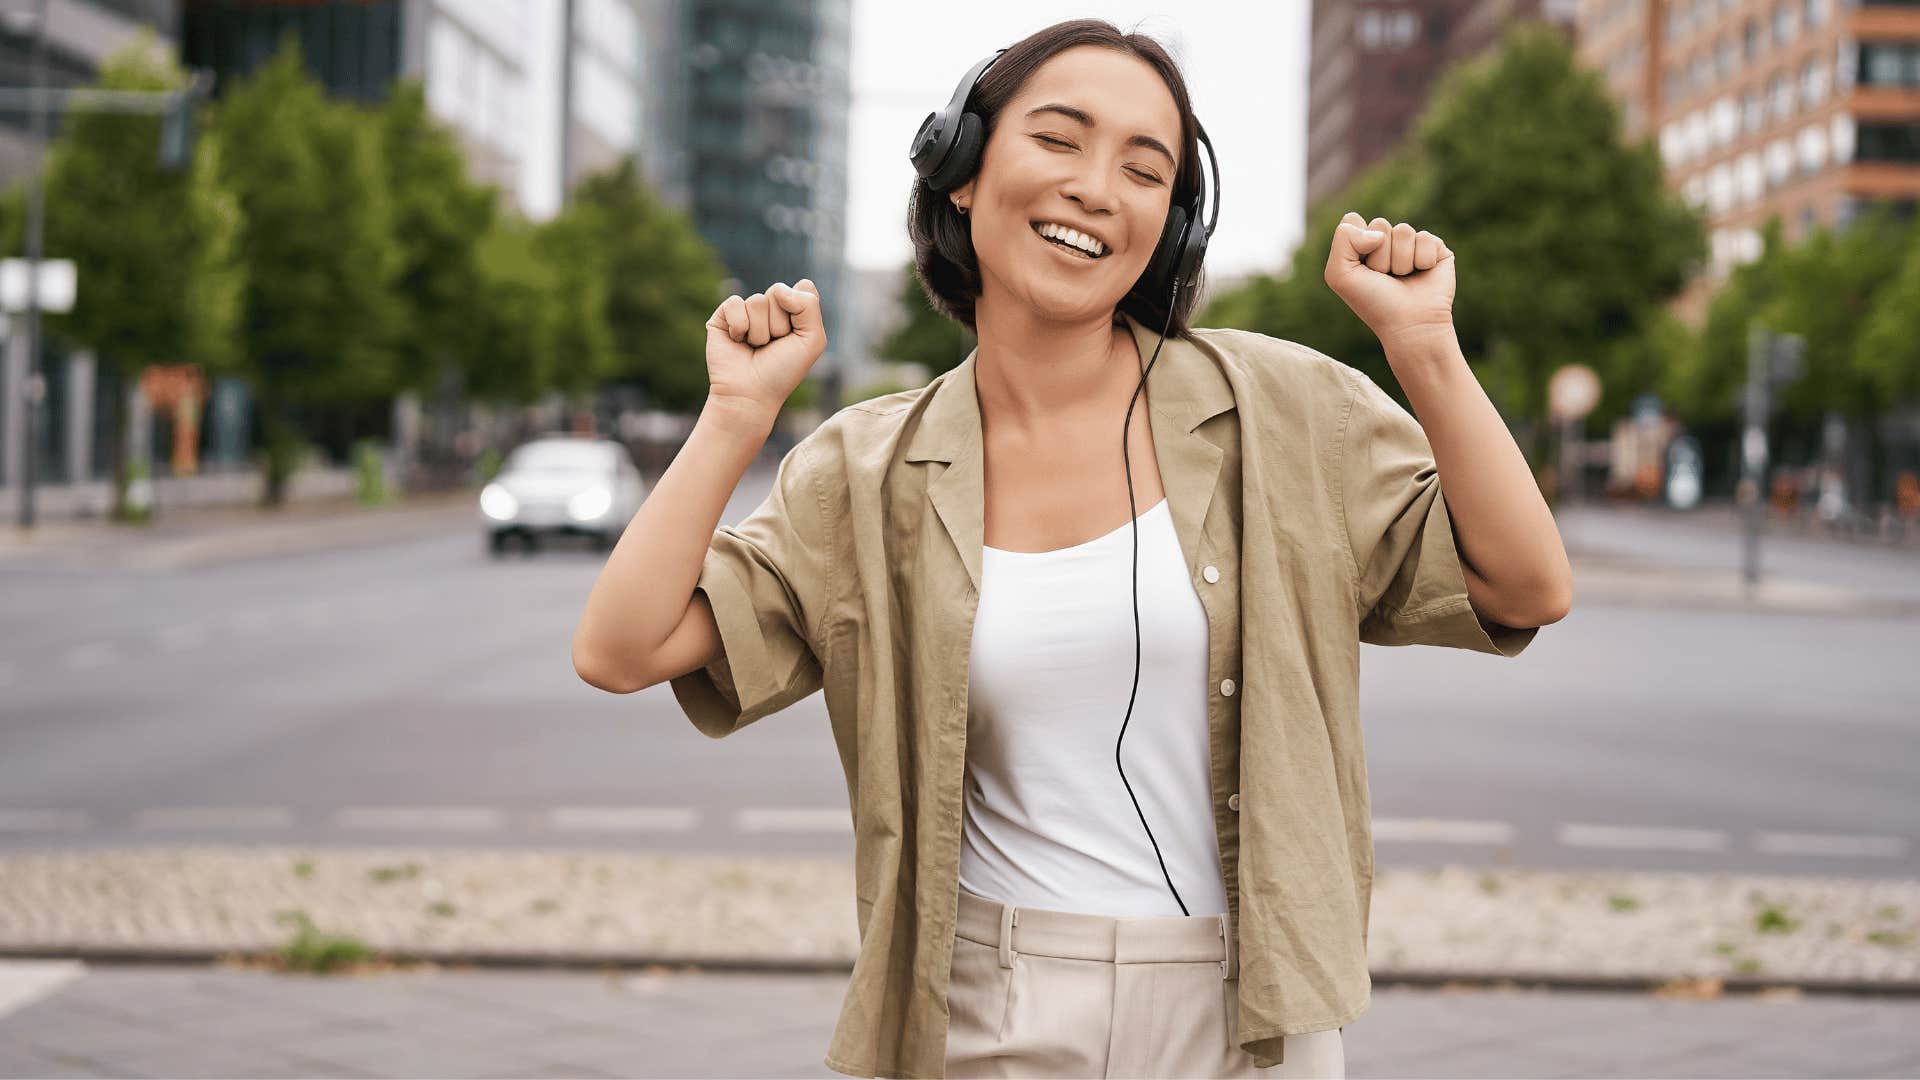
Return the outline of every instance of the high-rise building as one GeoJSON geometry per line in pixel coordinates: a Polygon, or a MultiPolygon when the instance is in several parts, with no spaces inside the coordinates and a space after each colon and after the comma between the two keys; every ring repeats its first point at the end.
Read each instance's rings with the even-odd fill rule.
{"type": "Polygon", "coordinates": [[[1313,0],[1309,96],[1307,204],[1337,192],[1400,143],[1413,119],[1423,110],[1434,81],[1449,63],[1476,55],[1495,44],[1508,24],[1521,19],[1541,19],[1570,28],[1576,13],[1568,0],[1313,0]]]}
{"type": "MultiPolygon", "coordinates": [[[[847,137],[850,102],[850,0],[799,0],[771,5],[753,0],[687,0],[686,64],[688,172],[695,224],[708,242],[718,249],[742,296],[761,291],[774,282],[811,278],[819,287],[827,326],[841,326],[845,269],[847,137]]],[[[837,404],[841,348],[832,346],[818,368],[828,385],[826,405],[837,404]]]]}
{"type": "Polygon", "coordinates": [[[1763,222],[1778,214],[1788,243],[1814,228],[1844,226],[1868,200],[1886,200],[1910,212],[1920,194],[1920,3],[1860,0],[1584,0],[1578,15],[1582,59],[1600,72],[1623,105],[1630,135],[1656,137],[1670,183],[1708,215],[1712,269],[1694,292],[1709,290],[1732,266],[1759,256],[1763,222]]]}

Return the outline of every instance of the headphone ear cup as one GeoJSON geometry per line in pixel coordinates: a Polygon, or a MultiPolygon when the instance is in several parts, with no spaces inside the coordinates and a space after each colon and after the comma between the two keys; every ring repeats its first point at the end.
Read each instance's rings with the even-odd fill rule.
{"type": "Polygon", "coordinates": [[[1140,283],[1151,293],[1160,294],[1164,303],[1164,295],[1181,260],[1189,221],[1186,209],[1177,205],[1171,207],[1160,239],[1151,257],[1140,283]]]}
{"type": "Polygon", "coordinates": [[[938,192],[948,191],[962,183],[975,169],[985,140],[983,122],[977,114],[968,112],[961,115],[953,140],[952,148],[927,180],[929,187],[938,192]]]}

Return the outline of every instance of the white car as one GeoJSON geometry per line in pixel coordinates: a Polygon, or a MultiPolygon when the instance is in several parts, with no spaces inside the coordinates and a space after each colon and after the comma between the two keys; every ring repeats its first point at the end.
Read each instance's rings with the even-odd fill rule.
{"type": "Polygon", "coordinates": [[[480,491],[479,506],[491,553],[502,554],[510,540],[519,539],[531,553],[545,536],[584,535],[600,549],[611,549],[647,494],[646,485],[626,448],[612,439],[578,436],[547,436],[527,442],[509,453],[499,474],[480,491]]]}

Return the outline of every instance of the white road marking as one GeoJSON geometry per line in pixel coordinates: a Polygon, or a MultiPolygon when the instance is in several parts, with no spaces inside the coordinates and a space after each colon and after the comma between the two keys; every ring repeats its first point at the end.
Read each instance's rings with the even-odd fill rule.
{"type": "Polygon", "coordinates": [[[1505,845],[1514,843],[1516,830],[1508,823],[1496,821],[1452,820],[1423,818],[1405,819],[1376,819],[1371,826],[1375,841],[1477,845],[1505,845]]]}
{"type": "Polygon", "coordinates": [[[282,807],[183,807],[142,810],[135,816],[135,826],[140,829],[284,829],[292,826],[292,815],[290,809],[282,807]]]}
{"type": "Polygon", "coordinates": [[[0,960],[0,1018],[54,993],[85,974],[87,969],[85,963],[69,960],[0,960]]]}
{"type": "Polygon", "coordinates": [[[547,817],[549,828],[560,831],[622,831],[645,832],[670,831],[682,832],[692,830],[699,821],[699,812],[693,808],[677,807],[630,807],[610,806],[600,807],[582,806],[556,808],[549,811],[547,817]]]}
{"type": "Polygon", "coordinates": [[[1753,844],[1756,851],[1771,854],[1847,857],[1904,858],[1908,850],[1908,841],[1903,837],[1767,832],[1754,834],[1753,844]]]}
{"type": "Polygon", "coordinates": [[[78,831],[88,828],[88,818],[85,813],[77,811],[49,810],[0,810],[0,831],[78,831]]]}
{"type": "Polygon", "coordinates": [[[193,622],[173,626],[162,630],[158,636],[160,647],[167,652],[177,652],[199,647],[205,644],[208,639],[208,630],[204,623],[193,622]]]}
{"type": "Polygon", "coordinates": [[[1595,848],[1718,852],[1727,850],[1729,842],[1727,833],[1719,830],[1647,827],[1629,827],[1582,824],[1565,824],[1559,827],[1558,841],[1565,846],[1595,848]]]}
{"type": "Polygon", "coordinates": [[[102,641],[89,643],[73,647],[64,654],[64,663],[69,671],[86,671],[113,663],[118,651],[112,641],[102,641]]]}
{"type": "Polygon", "coordinates": [[[339,810],[334,816],[335,827],[351,829],[404,830],[410,829],[480,831],[501,829],[505,823],[503,811],[481,807],[350,807],[339,810]]]}
{"type": "Polygon", "coordinates": [[[748,808],[737,812],[735,819],[735,829],[742,832],[852,832],[851,812],[844,808],[823,809],[803,808],[748,808]]]}

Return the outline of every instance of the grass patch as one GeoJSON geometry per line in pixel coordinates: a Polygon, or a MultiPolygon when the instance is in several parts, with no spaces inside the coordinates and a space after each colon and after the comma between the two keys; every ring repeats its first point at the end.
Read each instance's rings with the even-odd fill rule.
{"type": "Polygon", "coordinates": [[[1755,922],[1756,931],[1762,933],[1788,934],[1799,928],[1800,922],[1787,916],[1782,909],[1774,906],[1766,906],[1756,915],[1755,922]]]}
{"type": "Polygon", "coordinates": [[[384,884],[400,880],[410,880],[418,877],[421,868],[415,863],[408,863],[401,866],[380,866],[372,868],[368,873],[369,879],[376,883],[384,884]]]}
{"type": "Polygon", "coordinates": [[[276,921],[296,927],[292,938],[281,946],[277,954],[282,965],[288,970],[321,973],[332,971],[347,965],[371,961],[375,956],[374,950],[358,939],[348,936],[327,933],[319,930],[305,911],[291,910],[276,913],[276,921]]]}
{"type": "Polygon", "coordinates": [[[1616,894],[1608,897],[1609,908],[1617,912],[1637,910],[1641,905],[1641,901],[1632,896],[1616,894]]]}

